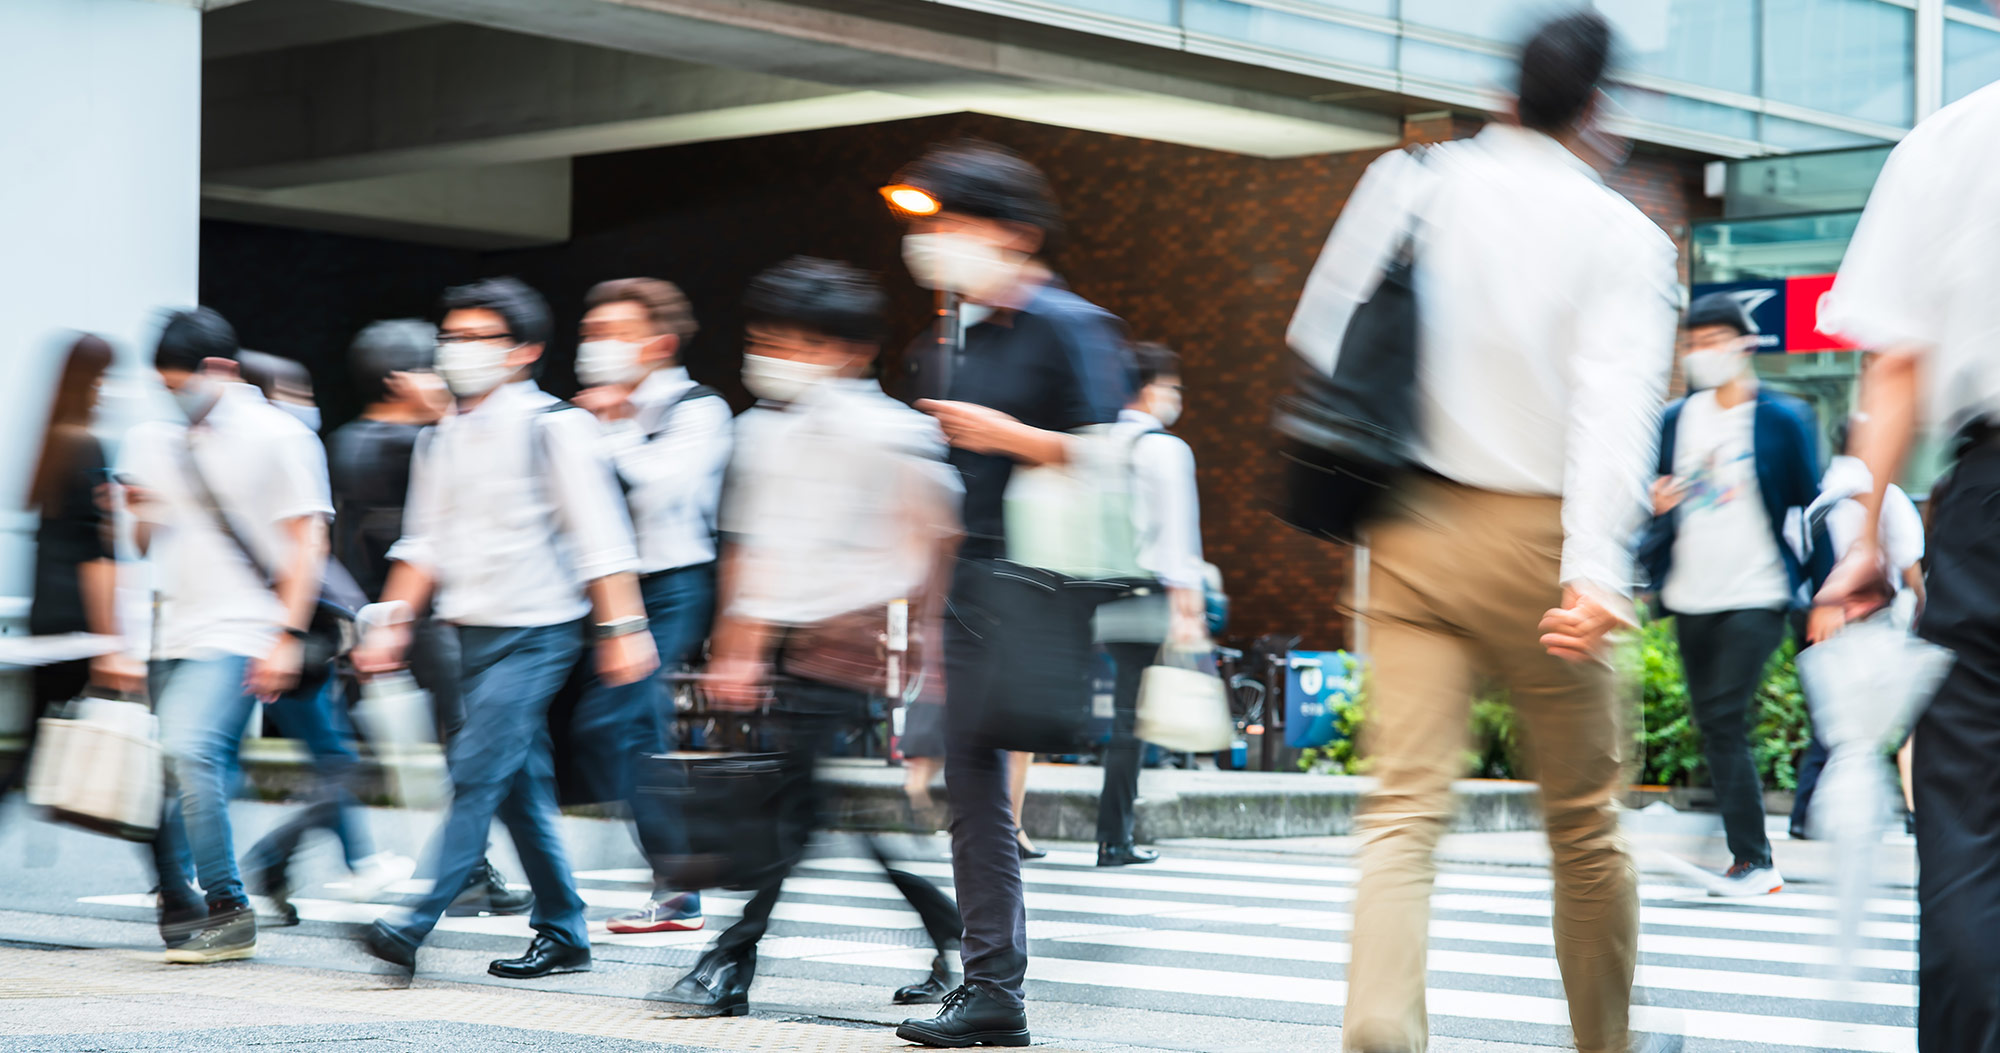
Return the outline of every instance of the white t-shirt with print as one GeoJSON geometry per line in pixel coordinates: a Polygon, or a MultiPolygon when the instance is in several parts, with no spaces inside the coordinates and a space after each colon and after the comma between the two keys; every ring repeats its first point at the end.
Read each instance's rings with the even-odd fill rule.
{"type": "Polygon", "coordinates": [[[1678,420],[1673,476],[1685,489],[1677,511],[1678,523],[1671,568],[1660,598],[1669,610],[1700,615],[1730,610],[1784,608],[1789,604],[1790,582],[1759,491],[1754,449],[1755,399],[1724,410],[1711,390],[1688,396],[1678,420]]]}

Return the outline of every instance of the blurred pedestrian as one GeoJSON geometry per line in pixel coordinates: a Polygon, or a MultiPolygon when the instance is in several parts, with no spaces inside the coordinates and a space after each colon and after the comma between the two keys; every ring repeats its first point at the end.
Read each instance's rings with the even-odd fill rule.
{"type": "MultiPolygon", "coordinates": [[[[893,610],[935,602],[957,529],[957,487],[937,424],[888,397],[869,375],[884,334],[884,297],[873,280],[843,263],[797,257],[757,277],[745,298],[749,320],[743,380],[761,402],[741,420],[724,513],[725,587],[706,684],[717,707],[750,710],[766,703],[785,761],[775,820],[792,862],[802,856],[818,804],[813,779],[818,759],[830,753],[839,730],[866,719],[870,692],[829,670],[848,658],[826,643],[854,624],[861,640],[892,631],[893,610]]],[[[763,886],[689,973],[658,998],[730,1015],[743,1014],[756,965],[756,952],[780,893],[782,873],[763,886]]],[[[890,868],[891,877],[919,914],[937,950],[932,979],[898,990],[897,1002],[934,1001],[943,996],[947,951],[955,946],[964,925],[949,899],[924,879],[890,868]]]]}
{"type": "Polygon", "coordinates": [[[323,450],[315,436],[240,380],[235,332],[218,313],[199,308],[169,315],[158,341],[153,363],[185,420],[139,424],[127,435],[121,464],[139,547],[152,560],[158,594],[152,692],[171,783],[177,791],[154,844],[161,880],[162,927],[169,962],[202,963],[251,957],[256,951],[256,924],[237,868],[228,805],[246,723],[257,700],[273,701],[300,684],[304,639],[313,619],[328,559],[327,522],[331,515],[323,450]]]}
{"type": "Polygon", "coordinates": [[[1626,1053],[1638,931],[1637,875],[1617,828],[1626,740],[1608,648],[1613,632],[1634,625],[1629,540],[1643,519],[1645,486],[1672,349],[1677,288],[1673,242],[1599,177],[1619,152],[1597,124],[1613,35],[1603,17],[1586,11],[1542,24],[1522,50],[1513,120],[1491,123],[1470,141],[1433,147],[1421,160],[1396,152],[1374,162],[1349,201],[1308,284],[1289,338],[1308,361],[1334,363],[1345,328],[1322,325],[1367,297],[1407,232],[1412,236],[1419,340],[1417,457],[1423,468],[1397,484],[1370,530],[1368,608],[1373,680],[1368,744],[1377,781],[1357,822],[1362,844],[1342,1040],[1346,1051],[1413,1053],[1426,1047],[1425,973],[1435,846],[1453,818],[1452,780],[1464,771],[1475,677],[1484,672],[1505,685],[1526,732],[1552,854],[1554,948],[1579,1053],[1626,1053]]]}
{"type": "MultiPolygon", "coordinates": [[[[1817,429],[1810,405],[1759,384],[1753,366],[1757,335],[1743,304],[1728,293],[1711,293],[1693,302],[1682,323],[1687,349],[1681,361],[1691,394],[1666,408],[1659,432],[1658,476],[1652,483],[1653,516],[1641,544],[1641,558],[1663,611],[1673,615],[1686,676],[1690,709],[1698,726],[1732,861],[1724,873],[1697,872],[1713,896],[1773,894],[1784,886],[1764,826],[1763,789],[1751,748],[1754,701],[1766,664],[1784,640],[1793,609],[1803,609],[1833,563],[1825,545],[1796,547],[1786,530],[1820,495],[1817,429]]],[[[1837,611],[1818,607],[1801,642],[1823,640],[1837,628],[1837,611]]]]}
{"type": "Polygon", "coordinates": [[[1931,494],[1930,577],[1918,635],[1956,651],[1956,663],[1915,728],[1913,779],[1920,915],[1918,1041],[1920,1053],[1992,1053],[2000,1048],[2000,945],[1991,936],[2000,922],[2000,820],[2000,730],[2000,550],[1995,549],[1993,512],[2000,489],[2000,366],[1991,337],[2000,324],[1991,233],[2000,222],[2000,198],[1992,181],[2000,135],[2000,84],[1971,94],[1925,119],[1894,149],[1876,184],[1820,317],[1822,327],[1882,354],[1865,372],[1852,451],[1870,472],[1871,490],[1861,498],[1860,530],[1819,597],[1851,621],[1889,603],[1895,592],[1881,515],[1888,486],[1901,476],[1918,425],[1953,440],[1956,463],[1931,494]]]}
{"type": "MultiPolygon", "coordinates": [[[[363,901],[412,875],[415,861],[388,851],[376,851],[358,795],[360,760],[348,714],[350,696],[347,684],[331,660],[302,668],[296,685],[268,704],[266,714],[282,734],[302,742],[312,759],[316,781],[310,803],[260,838],[243,856],[240,865],[250,892],[270,899],[281,925],[296,925],[300,919],[291,901],[290,863],[305,835],[319,828],[335,834],[352,877],[346,886],[349,897],[363,901]]],[[[268,401],[316,434],[319,422],[309,374],[300,363],[274,355],[244,350],[238,357],[245,382],[258,389],[268,401]]]]}
{"type": "MultiPolygon", "coordinates": [[[[451,394],[434,370],[437,327],[418,319],[373,322],[357,335],[349,348],[349,369],[364,402],[360,416],[335,430],[328,440],[330,478],[335,507],[333,551],[370,602],[380,601],[391,568],[388,552],[402,535],[412,456],[421,436],[451,410],[451,394]]],[[[456,629],[425,608],[414,615],[407,661],[413,681],[429,695],[440,742],[448,743],[464,723],[456,629]]],[[[489,859],[482,858],[472,869],[465,886],[446,912],[452,915],[520,914],[533,905],[530,893],[511,887],[489,859]]]]}
{"type": "Polygon", "coordinates": [[[513,980],[583,970],[591,965],[587,926],[559,832],[547,722],[548,705],[592,639],[599,675],[616,685],[650,676],[657,664],[636,579],[637,553],[610,466],[600,453],[596,421],[541,391],[530,375],[550,334],[549,312],[541,296],[513,278],[494,278],[447,291],[436,365],[458,406],[415,451],[403,536],[388,553],[392,566],[378,614],[354,660],[363,675],[393,671],[405,662],[415,612],[435,602],[435,616],[459,628],[466,721],[446,752],[454,793],[437,852],[434,889],[401,918],[376,922],[365,931],[364,948],[394,965],[413,969],[417,950],[483,859],[489,825],[497,815],[508,827],[536,898],[530,922],[537,934],[523,956],[491,962],[489,973],[513,980]]]}
{"type": "Polygon", "coordinates": [[[1135,395],[1111,431],[1110,440],[1127,453],[1134,483],[1133,510],[1140,566],[1154,576],[1133,595],[1099,606],[1095,615],[1096,638],[1109,651],[1116,668],[1112,735],[1104,756],[1104,780],[1098,812],[1098,866],[1118,866],[1154,862],[1159,853],[1134,844],[1135,808],[1144,744],[1133,735],[1144,669],[1156,663],[1163,647],[1198,649],[1206,639],[1205,583],[1207,568],[1202,558],[1199,507],[1193,453],[1186,443],[1167,431],[1181,416],[1183,389],[1180,356],[1162,345],[1147,343],[1132,350],[1135,395]]]}
{"type": "MultiPolygon", "coordinates": [[[[697,658],[714,616],[717,510],[731,445],[733,417],[729,405],[715,390],[692,381],[678,356],[697,328],[688,300],[676,285],[650,277],[601,282],[588,293],[577,362],[578,380],[585,386],[574,401],[597,415],[630,512],[639,555],[639,583],[661,668],[670,672],[697,658]]],[[[587,749],[565,761],[595,763],[617,782],[611,799],[629,800],[638,757],[666,751],[674,701],[659,677],[614,686],[594,678],[577,704],[570,725],[574,742],[599,741],[611,750],[587,749]]],[[[623,933],[699,930],[704,923],[699,892],[676,892],[658,874],[653,895],[641,908],[608,919],[609,931],[623,933]]],[[[637,831],[649,859],[684,853],[684,830],[673,824],[642,824],[637,831]]]]}
{"type": "MultiPolygon", "coordinates": [[[[994,633],[1025,628],[1000,625],[993,613],[996,573],[1006,553],[1003,499],[1014,466],[1064,462],[1071,448],[1070,429],[1113,422],[1130,397],[1121,327],[1109,314],[1069,291],[1044,262],[1062,232],[1061,215],[1045,176],[1021,157],[990,143],[962,142],[936,147],[898,174],[898,182],[924,190],[941,205],[932,215],[911,217],[903,258],[921,285],[954,293],[991,312],[966,330],[956,363],[935,356],[919,365],[920,407],[936,417],[953,449],[949,458],[963,479],[965,539],[951,588],[951,616],[945,621],[947,748],[946,783],[952,814],[953,866],[965,921],[964,982],[935,1020],[907,1020],[897,1036],[922,1045],[1026,1044],[1029,1036],[1023,999],[1027,944],[1017,822],[1009,801],[1009,763],[1005,752],[981,741],[978,724],[996,679],[994,633]]],[[[1076,648],[1089,648],[1087,613],[1077,621],[1076,648]]]]}
{"type": "MultiPolygon", "coordinates": [[[[91,429],[103,376],[113,363],[112,347],[97,335],[79,334],[67,349],[44,429],[26,506],[37,516],[34,590],[27,627],[33,636],[88,632],[110,637],[120,637],[116,597],[117,576],[112,509],[117,495],[101,446],[91,429]]],[[[40,717],[93,687],[131,696],[145,692],[145,667],[139,660],[121,650],[92,658],[35,667],[32,676],[32,705],[21,751],[0,784],[0,796],[19,785],[34,747],[40,717]]]]}
{"type": "MultiPolygon", "coordinates": [[[[1877,531],[1898,597],[1892,613],[1905,628],[1912,625],[1926,593],[1921,563],[1924,553],[1924,524],[1920,512],[1902,488],[1892,483],[1885,490],[1877,531]]],[[[1861,534],[1861,500],[1874,486],[1866,465],[1849,453],[1850,423],[1843,421],[1832,430],[1832,447],[1835,453],[1820,483],[1821,495],[1807,513],[1807,522],[1823,517],[1825,540],[1832,557],[1837,560],[1861,534]]],[[[1815,727],[1813,737],[1798,766],[1794,801],[1788,832],[1793,839],[1810,839],[1810,804],[1829,753],[1815,727]]],[[[1910,807],[1908,770],[1910,753],[1907,739],[1897,755],[1906,809],[1910,807]]],[[[1823,619],[1822,611],[1839,612],[1815,606],[1811,613],[1823,619]]],[[[1876,356],[1864,355],[1863,376],[1867,371],[1867,362],[1876,356]]],[[[1794,631],[1804,637],[1796,616],[1794,631]]]]}

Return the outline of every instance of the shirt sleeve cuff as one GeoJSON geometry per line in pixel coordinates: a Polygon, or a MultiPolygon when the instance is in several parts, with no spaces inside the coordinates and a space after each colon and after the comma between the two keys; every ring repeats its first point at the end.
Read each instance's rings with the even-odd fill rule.
{"type": "Polygon", "coordinates": [[[639,561],[635,550],[626,548],[619,551],[613,551],[578,559],[575,571],[581,581],[592,582],[623,573],[638,573],[639,561]]]}

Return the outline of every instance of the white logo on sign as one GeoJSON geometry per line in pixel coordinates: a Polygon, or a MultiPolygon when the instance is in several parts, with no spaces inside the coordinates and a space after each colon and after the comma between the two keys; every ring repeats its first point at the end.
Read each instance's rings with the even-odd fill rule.
{"type": "Polygon", "coordinates": [[[1316,666],[1303,669],[1300,673],[1300,687],[1308,695],[1318,695],[1324,686],[1324,676],[1322,670],[1316,666]]]}
{"type": "Polygon", "coordinates": [[[1755,312],[1778,293],[1775,289],[1751,289],[1732,291],[1728,294],[1736,300],[1749,317],[1753,333],[1759,332],[1754,319],[1755,312]]]}

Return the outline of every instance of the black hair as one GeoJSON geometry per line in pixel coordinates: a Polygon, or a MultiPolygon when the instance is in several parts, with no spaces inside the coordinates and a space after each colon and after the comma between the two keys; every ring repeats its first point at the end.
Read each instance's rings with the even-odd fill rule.
{"type": "Polygon", "coordinates": [[[280,387],[288,385],[295,391],[310,395],[313,389],[310,373],[303,364],[282,356],[256,351],[245,350],[239,352],[238,360],[240,373],[245,382],[258,388],[267,401],[277,398],[280,387]]]}
{"type": "Polygon", "coordinates": [[[1046,176],[1036,167],[1008,148],[983,140],[965,139],[935,146],[896,175],[896,182],[921,188],[939,201],[942,210],[977,217],[1025,224],[1043,231],[1045,252],[1054,245],[1063,231],[1063,219],[1046,176]]]}
{"type": "Polygon", "coordinates": [[[170,312],[157,341],[154,358],[155,369],[193,372],[200,371],[204,359],[215,358],[236,361],[239,349],[235,330],[218,312],[206,307],[197,307],[192,309],[170,312]]]}
{"type": "Polygon", "coordinates": [[[1572,127],[1591,104],[1611,62],[1613,43],[1612,29],[1606,18],[1594,11],[1581,11],[1543,23],[1522,49],[1516,96],[1519,119],[1522,126],[1549,134],[1572,127]]]}
{"type": "Polygon", "coordinates": [[[1682,327],[1688,330],[1711,326],[1723,326],[1733,329],[1740,335],[1748,335],[1757,331],[1742,302],[1724,291],[1704,295],[1694,300],[1688,309],[1682,327]]]}
{"type": "Polygon", "coordinates": [[[1178,354],[1164,345],[1156,342],[1141,342],[1132,347],[1128,355],[1129,368],[1133,376],[1133,391],[1139,391],[1163,377],[1181,377],[1181,360],[1178,354]]]}
{"type": "Polygon", "coordinates": [[[753,324],[792,326],[845,341],[878,346],[885,337],[885,297],[874,278],[846,263],[797,255],[761,273],[751,282],[743,302],[748,321],[753,324]]]}
{"type": "Polygon", "coordinates": [[[349,350],[349,365],[365,405],[388,399],[387,381],[393,373],[426,371],[432,368],[435,355],[436,328],[426,322],[412,318],[372,322],[354,338],[349,350]]]}
{"type": "Polygon", "coordinates": [[[461,310],[484,310],[500,315],[505,322],[512,339],[523,345],[544,345],[552,334],[552,321],[546,301],[538,292],[517,278],[502,275],[447,289],[442,298],[441,310],[443,314],[461,310]]]}

